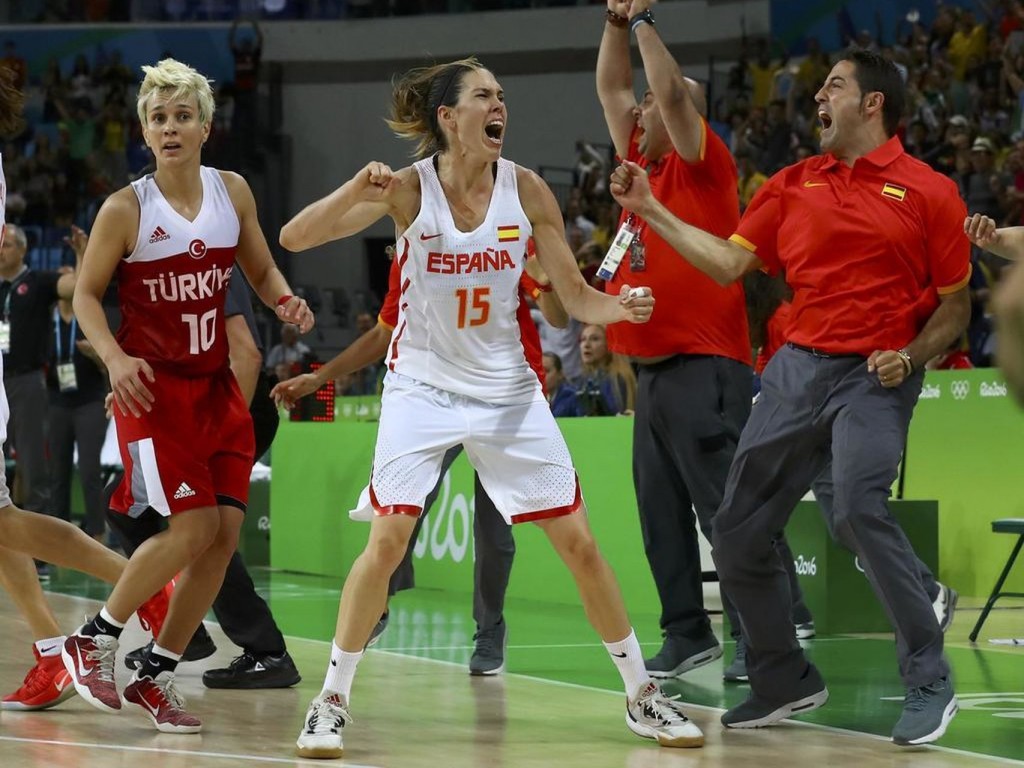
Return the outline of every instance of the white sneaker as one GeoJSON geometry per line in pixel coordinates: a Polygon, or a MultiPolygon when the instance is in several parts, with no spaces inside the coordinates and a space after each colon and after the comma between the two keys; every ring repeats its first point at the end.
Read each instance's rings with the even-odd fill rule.
{"type": "Polygon", "coordinates": [[[341,758],[343,753],[342,728],[353,720],[348,712],[348,704],[338,693],[327,696],[319,696],[313,699],[308,708],[303,728],[296,743],[296,753],[299,757],[324,759],[341,758]]]}
{"type": "Polygon", "coordinates": [[[942,632],[945,633],[952,624],[956,606],[958,599],[958,593],[951,588],[940,583],[936,583],[939,588],[939,593],[932,605],[938,623],[942,632]]]}
{"type": "Polygon", "coordinates": [[[626,722],[631,731],[642,737],[657,740],[661,746],[686,748],[701,747],[704,743],[704,737],[700,729],[688,719],[676,697],[667,697],[655,681],[651,680],[642,686],[635,698],[627,698],[626,722]]]}

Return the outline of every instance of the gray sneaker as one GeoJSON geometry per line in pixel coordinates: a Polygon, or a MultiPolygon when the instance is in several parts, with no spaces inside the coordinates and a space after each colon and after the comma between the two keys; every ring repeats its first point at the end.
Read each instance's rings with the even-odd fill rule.
{"type": "Polygon", "coordinates": [[[675,677],[710,663],[722,656],[722,647],[712,633],[700,640],[694,640],[682,636],[669,634],[665,636],[662,648],[656,656],[645,660],[645,666],[650,677],[658,679],[666,679],[675,677]]]}
{"type": "Polygon", "coordinates": [[[829,695],[823,679],[818,671],[812,664],[808,664],[807,669],[788,696],[778,699],[766,699],[754,693],[747,699],[724,713],[721,718],[722,724],[729,728],[758,728],[772,725],[791,716],[805,713],[821,707],[827,702],[829,695]]]}
{"type": "Polygon", "coordinates": [[[893,742],[902,746],[918,745],[933,742],[942,736],[958,710],[958,703],[949,677],[944,677],[929,685],[910,689],[905,696],[903,712],[892,733],[893,742]]]}
{"type": "Polygon", "coordinates": [[[505,668],[505,652],[507,647],[508,635],[506,625],[503,619],[498,624],[487,630],[480,630],[474,636],[475,647],[469,663],[470,674],[474,676],[490,676],[502,674],[505,668]]]}
{"type": "Polygon", "coordinates": [[[389,619],[389,612],[385,611],[382,615],[373,629],[364,649],[367,649],[377,644],[388,625],[389,619]]]}
{"type": "Polygon", "coordinates": [[[749,682],[748,672],[747,674],[746,655],[747,651],[745,641],[741,638],[737,641],[735,655],[733,661],[723,670],[723,679],[727,682],[749,682]]]}
{"type": "Polygon", "coordinates": [[[945,633],[952,624],[959,593],[949,587],[937,582],[939,589],[939,594],[932,604],[938,622],[942,632],[945,633]]]}
{"type": "Polygon", "coordinates": [[[816,628],[813,620],[795,624],[795,635],[798,640],[805,640],[814,638],[816,635],[816,628]]]}

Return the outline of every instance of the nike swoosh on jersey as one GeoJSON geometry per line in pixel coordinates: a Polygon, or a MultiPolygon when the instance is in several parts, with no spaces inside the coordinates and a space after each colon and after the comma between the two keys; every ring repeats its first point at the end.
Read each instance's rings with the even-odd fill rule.
{"type": "Polygon", "coordinates": [[[431,235],[426,235],[425,233],[420,235],[420,240],[423,241],[434,239],[441,236],[444,233],[439,233],[431,235]]]}
{"type": "Polygon", "coordinates": [[[828,186],[827,182],[819,182],[805,181],[803,187],[808,188],[822,186],[828,186]]]}

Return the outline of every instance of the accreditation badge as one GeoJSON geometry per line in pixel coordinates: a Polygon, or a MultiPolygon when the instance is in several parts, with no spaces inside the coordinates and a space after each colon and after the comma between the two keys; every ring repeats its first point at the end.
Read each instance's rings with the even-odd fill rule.
{"type": "Polygon", "coordinates": [[[73,362],[64,363],[58,364],[56,368],[59,387],[61,392],[70,392],[78,390],[75,367],[73,362]]]}
{"type": "Polygon", "coordinates": [[[10,322],[0,321],[0,352],[5,353],[10,353],[10,340],[11,326],[10,322]]]}
{"type": "Polygon", "coordinates": [[[630,246],[630,268],[631,272],[641,272],[646,270],[645,245],[639,237],[635,237],[630,246]]]}

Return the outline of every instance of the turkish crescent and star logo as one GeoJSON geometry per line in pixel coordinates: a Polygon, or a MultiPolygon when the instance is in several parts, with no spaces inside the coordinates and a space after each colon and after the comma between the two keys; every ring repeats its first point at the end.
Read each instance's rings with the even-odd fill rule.
{"type": "Polygon", "coordinates": [[[951,382],[950,389],[952,396],[957,400],[964,400],[970,392],[970,382],[966,380],[958,380],[951,382]]]}
{"type": "Polygon", "coordinates": [[[206,255],[207,247],[203,240],[197,238],[192,240],[189,244],[188,251],[189,255],[194,259],[198,260],[203,258],[206,255]]]}

